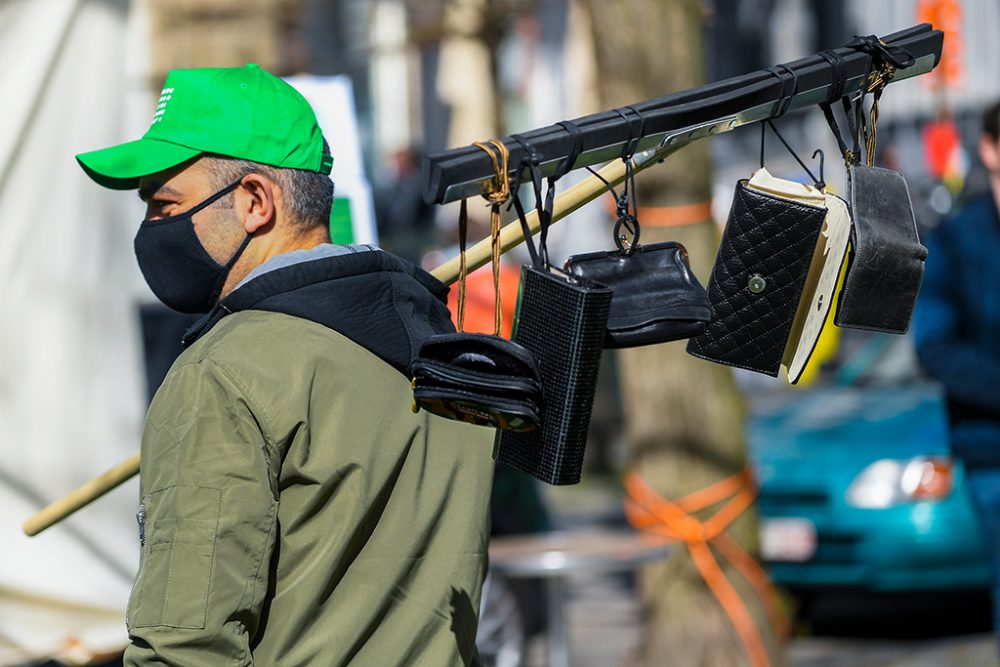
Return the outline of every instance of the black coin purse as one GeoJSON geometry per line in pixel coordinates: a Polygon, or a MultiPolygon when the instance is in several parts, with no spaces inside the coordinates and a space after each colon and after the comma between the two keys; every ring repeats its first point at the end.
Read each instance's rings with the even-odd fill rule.
{"type": "Polygon", "coordinates": [[[470,333],[436,335],[425,342],[411,367],[414,412],[421,408],[440,416],[469,423],[516,431],[534,431],[539,420],[542,394],[538,368],[532,356],[519,345],[497,336],[470,333]]]}

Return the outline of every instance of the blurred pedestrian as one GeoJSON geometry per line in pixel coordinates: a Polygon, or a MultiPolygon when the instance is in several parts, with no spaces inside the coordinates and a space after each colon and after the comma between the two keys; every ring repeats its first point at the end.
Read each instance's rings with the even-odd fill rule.
{"type": "Polygon", "coordinates": [[[148,208],[134,240],[138,263],[154,294],[174,310],[207,314],[185,335],[186,349],[171,368],[149,407],[142,440],[140,527],[141,562],[126,617],[131,643],[125,654],[125,665],[475,665],[476,612],[485,571],[492,464],[489,431],[410,410],[412,394],[406,372],[413,354],[430,334],[452,332],[444,285],[405,260],[371,247],[331,245],[328,226],[334,189],[328,175],[333,159],[308,103],[286,83],[252,64],[242,68],[175,70],[169,74],[149,131],[139,140],[77,156],[89,176],[103,187],[137,191],[148,208]]]}
{"type": "Polygon", "coordinates": [[[969,200],[957,215],[941,224],[927,240],[928,255],[924,280],[914,316],[914,334],[919,360],[930,376],[943,385],[949,418],[951,449],[964,463],[968,485],[981,526],[984,544],[994,565],[994,625],[1000,630],[1000,344],[1000,156],[1000,101],[985,111],[978,153],[989,176],[990,191],[969,200]]]}

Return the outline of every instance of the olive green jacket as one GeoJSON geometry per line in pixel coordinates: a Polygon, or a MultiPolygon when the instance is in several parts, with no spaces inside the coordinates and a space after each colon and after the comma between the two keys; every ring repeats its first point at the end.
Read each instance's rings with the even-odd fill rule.
{"type": "Polygon", "coordinates": [[[405,375],[360,345],[322,324],[282,313],[248,309],[222,318],[175,362],[149,409],[142,442],[140,528],[141,562],[126,618],[132,643],[125,654],[125,665],[223,666],[446,665],[477,664],[474,643],[480,589],[486,566],[492,431],[411,411],[411,390],[405,375]]]}

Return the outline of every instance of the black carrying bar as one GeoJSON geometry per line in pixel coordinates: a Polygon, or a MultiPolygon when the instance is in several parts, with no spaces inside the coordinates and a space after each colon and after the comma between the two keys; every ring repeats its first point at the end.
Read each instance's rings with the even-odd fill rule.
{"type": "MultiPolygon", "coordinates": [[[[834,101],[840,94],[847,95],[857,92],[868,72],[870,55],[846,45],[832,51],[842,60],[846,81],[841,82],[831,62],[819,54],[806,57],[766,70],[762,70],[612,110],[586,116],[574,120],[582,135],[583,148],[573,165],[574,169],[609,161],[620,157],[629,143],[634,152],[668,146],[675,148],[707,135],[729,131],[739,126],[779,116],[788,111],[834,101]],[[641,137],[634,133],[641,117],[641,137]]],[[[466,146],[425,156],[422,170],[424,178],[423,192],[426,202],[441,204],[485,193],[495,173],[490,157],[476,146],[466,146]]],[[[928,72],[939,63],[944,34],[925,23],[882,38],[889,47],[902,47],[915,58],[912,66],[896,70],[893,82],[928,72]]],[[[573,149],[574,138],[563,126],[556,124],[518,134],[540,156],[542,175],[550,175],[573,149]]],[[[510,152],[511,178],[525,151],[519,142],[508,136],[502,139],[510,152]]]]}

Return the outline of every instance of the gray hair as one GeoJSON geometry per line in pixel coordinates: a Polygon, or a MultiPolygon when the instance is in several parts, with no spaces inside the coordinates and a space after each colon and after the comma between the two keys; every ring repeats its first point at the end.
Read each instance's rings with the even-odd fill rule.
{"type": "MultiPolygon", "coordinates": [[[[219,190],[251,173],[263,174],[278,184],[284,195],[283,204],[293,226],[304,233],[320,227],[326,228],[329,224],[334,192],[334,183],[328,175],[302,169],[278,168],[247,160],[215,155],[205,155],[203,161],[214,182],[213,186],[219,190]]],[[[232,205],[232,193],[220,200],[223,205],[232,205]]],[[[324,139],[324,153],[329,150],[324,139]]]]}

